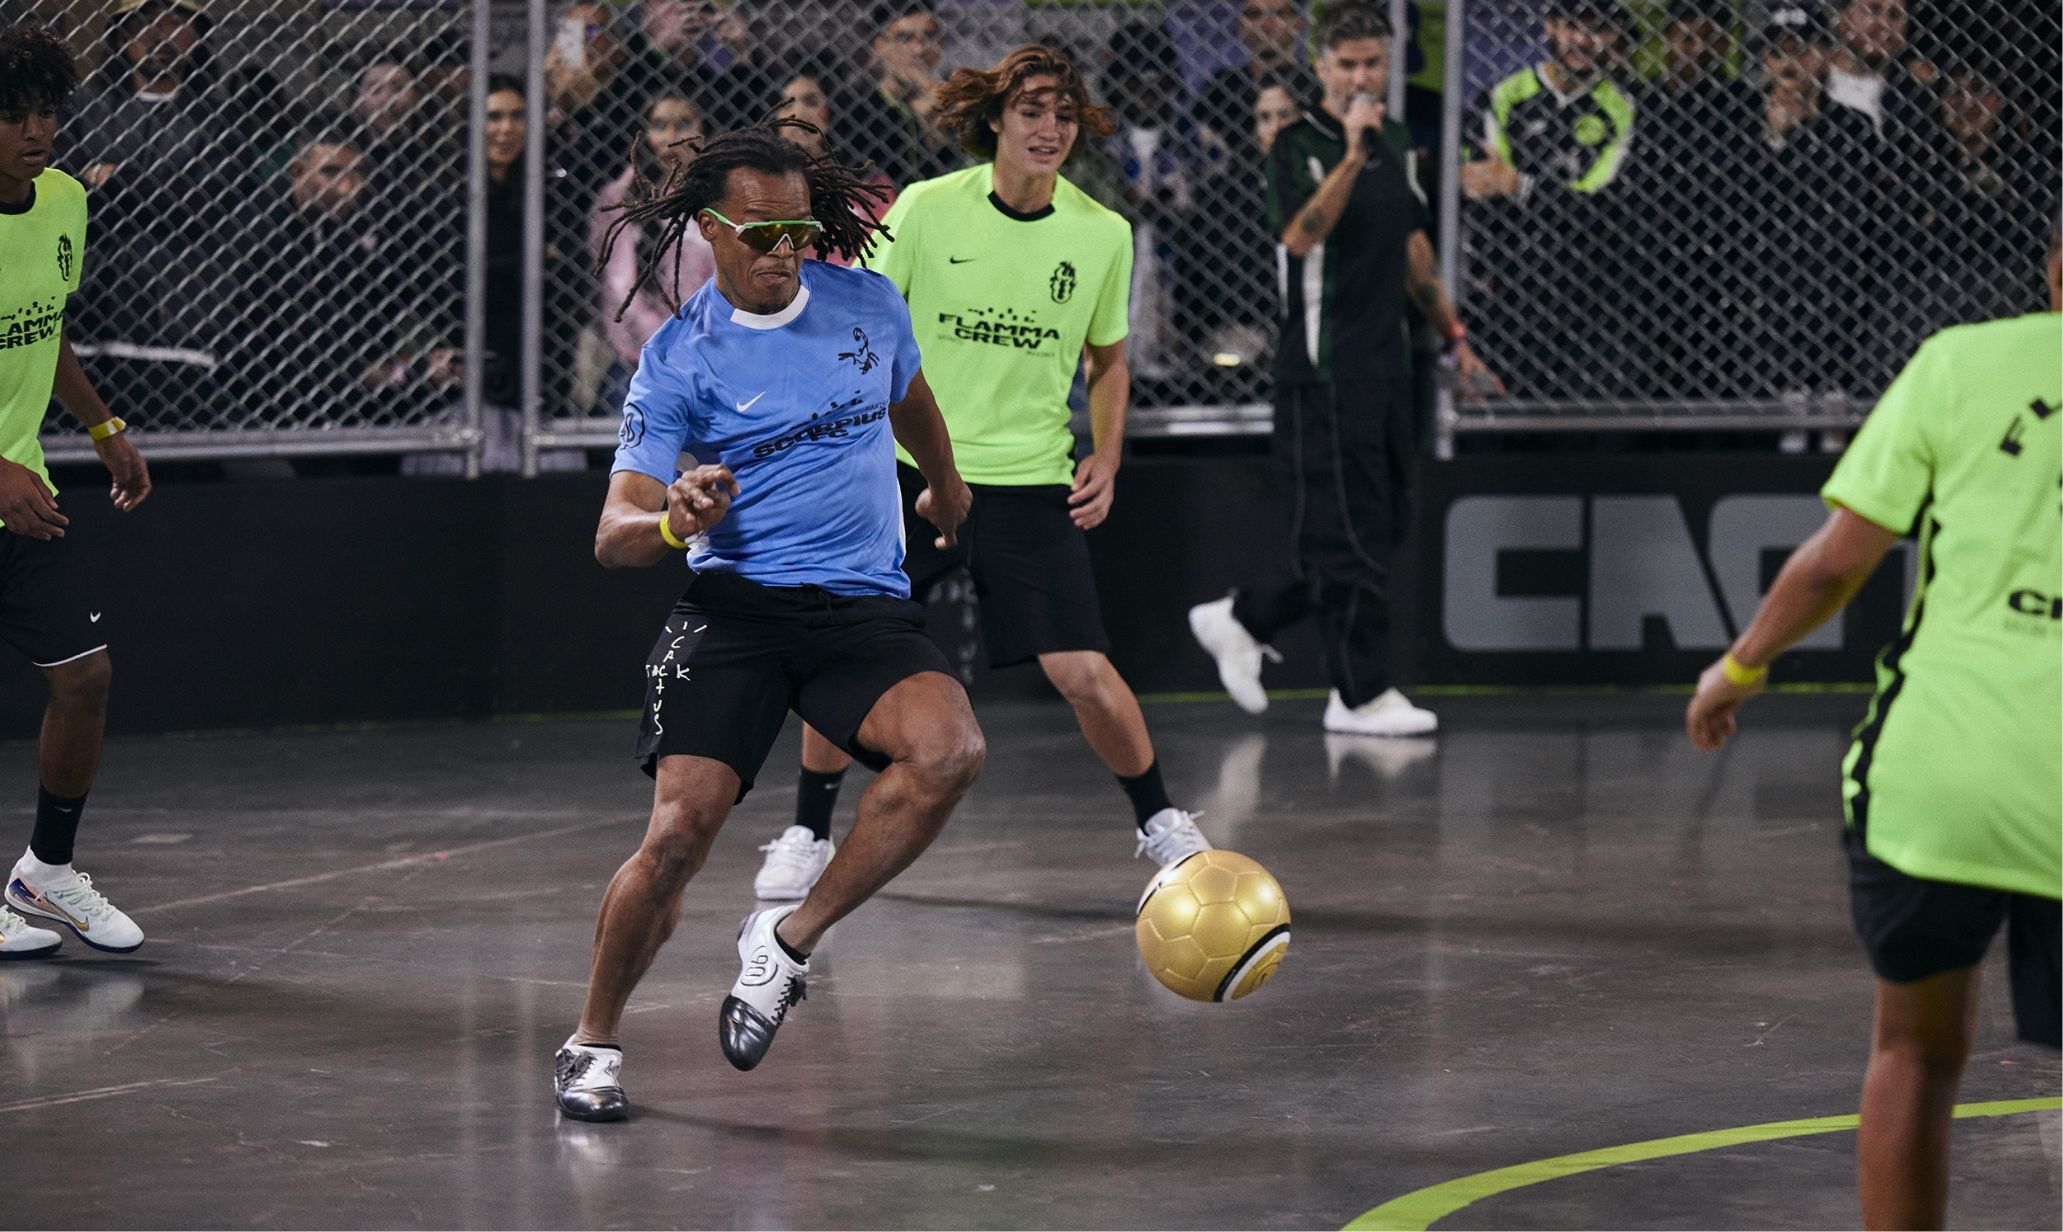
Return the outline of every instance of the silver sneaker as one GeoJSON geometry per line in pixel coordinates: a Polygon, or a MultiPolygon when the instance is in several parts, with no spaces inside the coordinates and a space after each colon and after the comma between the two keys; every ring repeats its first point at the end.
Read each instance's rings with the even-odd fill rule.
{"type": "Polygon", "coordinates": [[[623,1054],[619,1048],[576,1044],[569,1039],[554,1057],[554,1089],[557,1106],[564,1115],[582,1121],[617,1121],[626,1118],[628,1111],[627,1096],[621,1084],[623,1054]]]}
{"type": "Polygon", "coordinates": [[[788,1011],[804,998],[809,962],[795,963],[774,936],[776,925],[799,907],[787,906],[761,910],[745,917],[739,929],[738,950],[742,964],[741,973],[719,1010],[719,1038],[725,1057],[736,1069],[749,1071],[761,1062],[788,1011]]]}
{"type": "Polygon", "coordinates": [[[1165,868],[1211,846],[1195,823],[1194,815],[1173,807],[1155,813],[1141,830],[1135,855],[1149,855],[1157,867],[1165,868]]]}
{"type": "Polygon", "coordinates": [[[1249,714],[1260,714],[1266,710],[1269,701],[1260,681],[1263,658],[1281,661],[1274,649],[1258,642],[1232,614],[1233,598],[1229,596],[1193,607],[1188,614],[1189,625],[1198,644],[1216,660],[1220,680],[1236,705],[1249,714]]]}

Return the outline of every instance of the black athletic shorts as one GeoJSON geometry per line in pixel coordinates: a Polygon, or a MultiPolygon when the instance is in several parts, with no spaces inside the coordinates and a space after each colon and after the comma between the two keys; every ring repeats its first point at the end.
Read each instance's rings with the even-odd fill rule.
{"type": "Polygon", "coordinates": [[[748,792],[790,709],[864,765],[879,771],[889,760],[857,742],[859,727],[880,697],[901,680],[925,672],[952,673],[943,653],[923,631],[924,612],[920,603],[884,596],[844,597],[815,587],[767,588],[726,571],[698,573],[670,615],[648,660],[637,756],[647,774],[656,775],[658,758],[678,754],[711,758],[733,768],[741,781],[739,800],[748,792]]]}
{"type": "Polygon", "coordinates": [[[1890,982],[1905,983],[1978,964],[2002,924],[2006,925],[2012,1001],[2021,1039],[2054,1047],[2063,1046],[2063,972],[2059,972],[2059,950],[2063,950],[2063,905],[2054,899],[1912,877],[1868,853],[1863,836],[1849,829],[1844,840],[1849,860],[1852,917],[1876,975],[1890,982]]]}
{"type": "Polygon", "coordinates": [[[40,540],[0,530],[0,638],[17,649],[39,668],[56,666],[107,648],[108,637],[91,572],[71,538],[40,540]]]}
{"type": "Polygon", "coordinates": [[[905,504],[906,569],[914,596],[921,600],[955,567],[966,566],[974,582],[991,666],[1001,668],[1032,660],[1041,654],[1082,650],[1109,653],[1085,532],[1072,523],[1067,502],[1071,489],[1065,485],[1012,486],[970,485],[974,502],[953,549],[935,548],[936,528],[915,513],[915,501],[925,485],[920,473],[909,466],[898,466],[905,504]]]}

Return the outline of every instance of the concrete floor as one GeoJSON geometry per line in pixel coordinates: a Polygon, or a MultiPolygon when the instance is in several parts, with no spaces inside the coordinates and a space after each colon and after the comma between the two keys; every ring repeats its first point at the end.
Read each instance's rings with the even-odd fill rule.
{"type": "MultiPolygon", "coordinates": [[[[1728,754],[1700,757],[1682,737],[1679,696],[1438,698],[1448,733],[1419,744],[1325,738],[1316,701],[1284,702],[1254,721],[1221,704],[1148,705],[1169,783],[1215,841],[1262,860],[1287,888],[1295,939],[1276,979],[1250,1000],[1223,1006],[1181,1002],[1139,970],[1128,915],[1151,870],[1135,859],[1126,805],[1056,703],[985,707],[992,752],[985,780],[931,853],[828,940],[809,990],[760,1070],[735,1073],[715,1047],[716,1008],[737,970],[731,940],[759,855],[792,806],[793,729],[690,892],[681,926],[632,1004],[625,1037],[634,1120],[602,1127],[559,1121],[549,1098],[549,1060],[578,1009],[597,893],[640,834],[650,787],[632,765],[627,719],[114,741],[90,808],[79,861],[152,935],[139,954],[0,965],[0,1227],[1337,1227],[1392,1197],[1462,1176],[1576,1151],[1857,1108],[1871,986],[1846,918],[1835,768],[1862,697],[1766,698],[1728,754]]],[[[1438,1227],[1852,1227],[1852,1133],[1831,1133],[1608,1168],[1487,1198],[1438,1227]]],[[[2059,1227],[2057,1114],[1958,1122],[1952,1223],[1966,1227],[2059,1227]]],[[[2057,1095],[2057,1057],[2013,1043],[2001,979],[1992,978],[1963,1101],[2057,1095]]],[[[32,752],[0,748],[22,838],[32,752]]]]}

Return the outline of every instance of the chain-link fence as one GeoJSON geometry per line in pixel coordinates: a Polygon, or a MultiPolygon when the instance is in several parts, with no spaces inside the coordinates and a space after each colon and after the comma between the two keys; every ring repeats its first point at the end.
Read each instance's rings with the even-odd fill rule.
{"type": "Polygon", "coordinates": [[[1582,0],[1516,5],[1470,1],[1460,50],[1459,163],[1450,185],[1463,241],[1451,251],[1478,348],[1507,383],[1511,398],[1460,409],[1459,427],[1583,425],[1648,419],[1718,425],[1839,423],[1859,417],[1924,335],[1948,325],[2044,308],[2042,258],[2058,207],[2058,6],[1946,0],[1853,0],[1823,4],[1710,0],[1615,4],[1582,0]]]}
{"type": "MultiPolygon", "coordinates": [[[[159,456],[332,452],[407,453],[410,471],[578,466],[609,441],[639,345],[674,306],[669,292],[630,285],[652,236],[630,232],[599,272],[599,235],[638,177],[661,178],[676,141],[788,108],[876,166],[890,189],[965,164],[929,119],[929,87],[958,64],[985,64],[1034,37],[1070,50],[1122,118],[1115,136],[1081,142],[1065,174],[1134,223],[1134,431],[1199,434],[1266,430],[1277,260],[1258,170],[1274,130],[1314,98],[1302,0],[1170,0],[1163,4],[937,0],[644,0],[640,3],[191,0],[26,0],[0,17],[41,19],[69,37],[87,77],[59,135],[58,164],[92,186],[86,277],[66,326],[92,378],[159,456]]],[[[1390,106],[1410,124],[1425,184],[1438,186],[1441,259],[1477,342],[1511,396],[1447,404],[1449,429],[1535,423],[1843,422],[1867,404],[1920,335],[1941,325],[2038,307],[2040,249],[2057,201],[2058,6],[1939,0],[1860,0],[1795,9],[1758,0],[1453,0],[1377,3],[1399,20],[1390,106]]],[[[681,266],[683,295],[712,273],[692,235],[681,266]]],[[[78,435],[51,421],[53,454],[82,454],[78,435]]]]}

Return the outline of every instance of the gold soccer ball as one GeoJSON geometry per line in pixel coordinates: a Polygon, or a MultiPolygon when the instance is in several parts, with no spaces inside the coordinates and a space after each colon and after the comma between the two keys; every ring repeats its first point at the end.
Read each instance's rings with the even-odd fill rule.
{"type": "Polygon", "coordinates": [[[1232,1001],[1255,991],[1274,974],[1290,941],[1290,914],[1285,895],[1274,877],[1256,861],[1234,852],[1209,848],[1159,871],[1148,885],[1137,907],[1135,935],[1146,968],[1164,985],[1184,997],[1201,1001],[1232,1001]]]}

